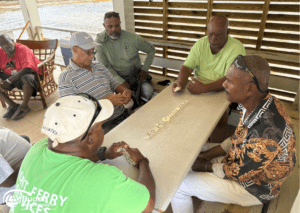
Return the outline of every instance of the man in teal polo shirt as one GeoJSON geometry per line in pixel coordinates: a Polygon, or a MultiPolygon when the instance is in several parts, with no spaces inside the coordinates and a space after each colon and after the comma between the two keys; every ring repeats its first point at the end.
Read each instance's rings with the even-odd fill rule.
{"type": "MultiPolygon", "coordinates": [[[[190,74],[195,71],[194,77],[189,83],[187,89],[193,94],[198,94],[223,90],[222,84],[226,79],[225,75],[231,64],[238,55],[245,55],[245,48],[241,42],[229,36],[230,29],[228,29],[228,20],[226,17],[216,16],[211,19],[208,28],[208,35],[198,40],[191,49],[190,53],[187,58],[180,71],[177,82],[173,84],[173,94],[175,94],[174,90],[179,91],[185,88],[190,74]]],[[[222,142],[226,134],[226,125],[228,117],[228,111],[226,111],[211,136],[211,142],[222,142]]]]}
{"type": "Polygon", "coordinates": [[[129,89],[136,92],[135,97],[140,96],[136,94],[138,93],[144,101],[150,100],[153,94],[153,87],[151,83],[151,76],[147,74],[155,55],[155,47],[143,38],[135,34],[122,30],[121,30],[119,13],[112,11],[105,14],[103,26],[105,27],[105,31],[98,34],[96,40],[94,40],[100,44],[96,49],[97,50],[96,59],[104,65],[114,76],[120,84],[122,84],[129,89]],[[143,52],[147,54],[144,64],[142,65],[140,60],[139,51],[143,52]]]}

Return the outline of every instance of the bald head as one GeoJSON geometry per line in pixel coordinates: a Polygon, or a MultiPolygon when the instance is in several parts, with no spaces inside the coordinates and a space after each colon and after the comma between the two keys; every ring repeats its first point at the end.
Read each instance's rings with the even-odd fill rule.
{"type": "Polygon", "coordinates": [[[6,53],[8,57],[9,57],[13,56],[15,48],[15,45],[13,39],[12,39],[6,34],[0,34],[0,45],[1,49],[3,49],[6,53]]]}
{"type": "Polygon", "coordinates": [[[214,54],[218,53],[224,46],[226,43],[228,39],[229,30],[228,27],[228,20],[226,17],[220,16],[216,16],[211,19],[211,20],[208,27],[208,41],[209,41],[212,52],[214,54]]]}
{"type": "Polygon", "coordinates": [[[257,79],[260,87],[263,92],[267,91],[268,89],[268,85],[270,77],[270,68],[268,62],[263,58],[259,56],[255,55],[251,55],[247,56],[244,56],[243,59],[245,62],[247,66],[253,73],[257,79]]]}
{"type": "Polygon", "coordinates": [[[211,20],[209,24],[212,25],[213,25],[226,31],[228,30],[228,19],[226,17],[222,16],[214,16],[211,20]]]}

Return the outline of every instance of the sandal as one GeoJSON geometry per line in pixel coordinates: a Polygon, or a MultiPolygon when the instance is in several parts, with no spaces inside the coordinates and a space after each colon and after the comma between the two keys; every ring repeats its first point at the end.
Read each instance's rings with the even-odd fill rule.
{"type": "Polygon", "coordinates": [[[9,119],[12,118],[12,117],[17,110],[19,108],[20,104],[16,104],[15,106],[11,107],[9,107],[7,111],[3,116],[3,118],[9,119]]]}
{"type": "Polygon", "coordinates": [[[29,107],[25,108],[24,108],[20,106],[17,110],[12,117],[12,120],[19,120],[26,116],[26,114],[30,112],[31,110],[29,107]]]}

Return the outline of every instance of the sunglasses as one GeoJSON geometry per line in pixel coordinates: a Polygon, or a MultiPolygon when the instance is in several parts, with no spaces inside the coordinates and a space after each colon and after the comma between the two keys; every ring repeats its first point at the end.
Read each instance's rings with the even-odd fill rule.
{"type": "Polygon", "coordinates": [[[94,55],[98,52],[96,50],[92,51],[87,51],[84,49],[78,46],[75,47],[77,47],[87,54],[88,56],[93,55],[94,55]]]}
{"type": "Polygon", "coordinates": [[[243,70],[249,73],[252,77],[255,82],[256,85],[258,89],[261,93],[265,93],[263,92],[262,92],[259,86],[258,81],[256,77],[251,70],[247,67],[246,63],[243,59],[243,56],[242,55],[238,55],[235,59],[232,64],[237,68],[241,70],[243,70]]]}
{"type": "Polygon", "coordinates": [[[96,109],[91,121],[86,131],[81,139],[82,142],[86,137],[92,125],[96,119],[99,114],[101,110],[102,109],[100,104],[98,100],[93,96],[90,95],[86,93],[79,93],[76,95],[81,96],[88,99],[94,101],[92,102],[96,103],[96,109]]]}
{"type": "Polygon", "coordinates": [[[104,17],[104,21],[106,18],[111,18],[112,16],[116,18],[120,18],[119,15],[119,13],[113,12],[107,12],[104,17]]]}

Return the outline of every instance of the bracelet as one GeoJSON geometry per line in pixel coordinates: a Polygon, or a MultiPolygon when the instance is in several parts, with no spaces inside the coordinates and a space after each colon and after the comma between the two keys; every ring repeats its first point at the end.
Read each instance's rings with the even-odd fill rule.
{"type": "Polygon", "coordinates": [[[12,84],[12,82],[8,79],[5,80],[10,84],[12,84]]]}
{"type": "Polygon", "coordinates": [[[205,172],[207,172],[207,167],[209,162],[208,161],[205,165],[205,172]]]}
{"type": "Polygon", "coordinates": [[[136,162],[136,165],[139,169],[139,164],[144,160],[146,160],[148,163],[149,165],[149,161],[148,158],[144,157],[143,157],[136,162]]]}

